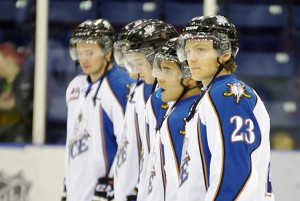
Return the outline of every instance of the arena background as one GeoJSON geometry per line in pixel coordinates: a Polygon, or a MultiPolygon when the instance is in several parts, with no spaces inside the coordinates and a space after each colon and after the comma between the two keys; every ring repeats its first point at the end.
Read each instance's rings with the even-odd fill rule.
{"type": "Polygon", "coordinates": [[[0,43],[11,41],[19,48],[27,50],[27,57],[23,68],[31,75],[34,88],[32,128],[32,143],[0,143],[0,200],[11,201],[27,200],[32,201],[39,200],[48,201],[59,200],[63,185],[64,157],[64,146],[66,134],[66,116],[65,91],[69,82],[79,71],[75,69],[74,64],[69,55],[69,39],[75,27],[85,19],[106,18],[113,24],[117,34],[122,27],[133,20],[144,18],[158,18],[170,23],[175,26],[179,33],[187,22],[193,17],[202,15],[221,14],[229,18],[238,28],[240,40],[240,50],[237,57],[238,68],[237,75],[257,91],[266,105],[271,118],[272,166],[272,181],[276,200],[298,200],[300,196],[300,174],[297,169],[300,165],[300,61],[300,19],[298,15],[300,10],[300,0],[294,0],[155,0],[54,0],[0,0],[0,43]],[[283,147],[283,135],[293,141],[292,145],[283,147]]]}

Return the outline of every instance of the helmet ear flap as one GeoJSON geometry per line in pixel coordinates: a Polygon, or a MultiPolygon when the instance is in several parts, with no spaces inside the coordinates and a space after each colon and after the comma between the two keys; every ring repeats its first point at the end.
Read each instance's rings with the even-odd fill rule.
{"type": "Polygon", "coordinates": [[[72,60],[75,61],[78,59],[78,55],[76,49],[76,43],[70,43],[69,48],[69,53],[72,60]]]}

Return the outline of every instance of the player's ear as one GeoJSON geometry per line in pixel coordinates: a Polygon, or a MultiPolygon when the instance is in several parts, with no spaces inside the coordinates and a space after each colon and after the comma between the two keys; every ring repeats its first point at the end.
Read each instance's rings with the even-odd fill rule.
{"type": "Polygon", "coordinates": [[[112,58],[112,52],[111,51],[107,51],[104,56],[107,61],[111,62],[112,58]]]}

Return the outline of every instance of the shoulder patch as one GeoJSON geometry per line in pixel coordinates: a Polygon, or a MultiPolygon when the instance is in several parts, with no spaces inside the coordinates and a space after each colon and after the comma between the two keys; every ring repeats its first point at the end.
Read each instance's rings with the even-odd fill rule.
{"type": "Polygon", "coordinates": [[[247,90],[246,90],[244,85],[240,83],[229,83],[227,84],[228,90],[228,91],[223,93],[223,95],[227,97],[231,96],[235,99],[237,104],[239,104],[241,100],[243,97],[250,98],[250,94],[247,93],[247,90]]]}
{"type": "Polygon", "coordinates": [[[72,88],[71,92],[70,93],[69,101],[78,99],[80,94],[80,88],[78,87],[76,88],[72,88]]]}

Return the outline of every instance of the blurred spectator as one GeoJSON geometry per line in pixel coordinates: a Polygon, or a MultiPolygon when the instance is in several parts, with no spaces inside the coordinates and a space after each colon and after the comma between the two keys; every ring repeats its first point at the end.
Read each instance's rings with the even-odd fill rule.
{"type": "Polygon", "coordinates": [[[31,142],[32,124],[32,80],[27,76],[27,72],[24,71],[23,67],[25,60],[26,50],[21,48],[19,49],[16,48],[13,43],[8,42],[0,44],[0,142],[17,142],[22,143],[27,142],[31,142]]]}
{"type": "Polygon", "coordinates": [[[293,137],[289,132],[285,131],[277,131],[273,136],[271,139],[271,147],[272,149],[281,150],[290,150],[295,149],[295,141],[293,137]]]}

